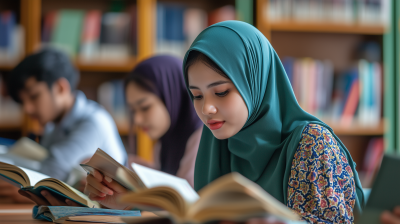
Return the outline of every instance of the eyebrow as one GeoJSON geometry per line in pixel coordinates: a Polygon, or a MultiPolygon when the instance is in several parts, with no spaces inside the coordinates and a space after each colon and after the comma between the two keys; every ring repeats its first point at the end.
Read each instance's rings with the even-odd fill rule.
{"type": "MultiPolygon", "coordinates": [[[[223,80],[219,81],[209,84],[207,87],[208,88],[214,87],[222,84],[229,83],[231,82],[229,81],[221,81],[223,80]]],[[[198,87],[194,86],[189,86],[189,89],[199,89],[198,87]]]]}
{"type": "Polygon", "coordinates": [[[139,105],[143,103],[145,101],[146,101],[147,98],[145,97],[141,99],[134,103],[135,105],[139,105]]]}

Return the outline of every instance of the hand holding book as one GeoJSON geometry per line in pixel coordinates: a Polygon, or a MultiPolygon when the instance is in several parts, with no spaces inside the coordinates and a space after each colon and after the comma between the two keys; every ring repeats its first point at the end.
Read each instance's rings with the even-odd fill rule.
{"type": "Polygon", "coordinates": [[[129,191],[128,190],[109,177],[105,176],[95,169],[94,169],[92,173],[87,176],[87,181],[85,189],[85,194],[88,195],[91,200],[97,201],[104,206],[108,208],[117,209],[128,209],[128,205],[117,202],[117,197],[129,191]]]}

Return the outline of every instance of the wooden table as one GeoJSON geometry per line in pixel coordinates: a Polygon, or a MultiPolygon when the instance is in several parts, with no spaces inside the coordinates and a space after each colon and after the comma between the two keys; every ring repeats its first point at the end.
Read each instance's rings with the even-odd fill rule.
{"type": "MultiPolygon", "coordinates": [[[[36,220],[32,218],[32,209],[34,205],[32,204],[9,204],[11,205],[4,204],[0,204],[0,224],[34,224],[45,223],[49,224],[51,222],[36,220]]],[[[157,216],[153,213],[144,211],[142,214],[143,217],[146,217],[157,216]]],[[[65,224],[71,223],[73,224],[82,223],[82,224],[87,222],[70,222],[66,221],[65,224]]],[[[90,224],[97,224],[92,222],[91,222],[90,224]]],[[[98,223],[101,224],[105,224],[103,223],[98,223]]]]}
{"type": "Polygon", "coordinates": [[[21,204],[13,204],[9,205],[5,204],[1,204],[3,205],[0,205],[0,223],[3,224],[22,224],[41,223],[45,223],[49,224],[49,222],[44,221],[34,220],[32,217],[32,209],[34,205],[32,204],[27,205],[21,204]]]}

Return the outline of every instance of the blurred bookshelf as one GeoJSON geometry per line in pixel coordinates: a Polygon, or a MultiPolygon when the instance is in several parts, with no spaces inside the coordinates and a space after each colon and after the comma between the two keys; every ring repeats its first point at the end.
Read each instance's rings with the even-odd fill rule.
{"type": "Polygon", "coordinates": [[[137,62],[136,58],[131,56],[131,57],[119,62],[105,62],[101,63],[97,62],[86,62],[78,60],[74,61],[76,67],[82,72],[116,72],[129,73],[133,69],[137,62]]]}
{"type": "MultiPolygon", "coordinates": [[[[316,116],[329,125],[346,146],[357,164],[357,168],[361,173],[365,186],[370,186],[371,175],[373,175],[369,169],[377,167],[383,150],[389,151],[393,144],[393,125],[398,115],[392,112],[398,103],[388,106],[388,100],[397,94],[394,89],[386,86],[395,80],[390,69],[397,66],[392,63],[386,63],[388,45],[387,36],[393,23],[397,24],[395,17],[389,17],[395,1],[385,0],[375,1],[373,5],[365,1],[348,0],[335,2],[322,0],[313,2],[296,0],[256,0],[255,15],[256,20],[255,25],[269,40],[281,59],[293,87],[297,99],[303,109],[316,116]],[[371,155],[375,155],[379,159],[371,160],[371,155]],[[326,85],[327,81],[332,84],[326,85]]],[[[397,58],[393,53],[390,57],[397,58]]],[[[388,44],[393,48],[394,44],[388,44]]]]}
{"type": "MultiPolygon", "coordinates": [[[[16,19],[16,24],[24,29],[23,44],[24,52],[17,60],[10,63],[0,63],[0,74],[5,78],[21,58],[46,46],[56,46],[68,53],[76,67],[80,71],[81,79],[78,89],[82,90],[88,98],[101,103],[115,119],[119,133],[124,139],[129,133],[128,115],[124,103],[122,83],[122,79],[131,71],[138,62],[153,55],[167,53],[182,57],[184,52],[196,35],[213,21],[213,23],[229,19],[238,19],[253,23],[253,1],[241,0],[223,0],[219,1],[203,0],[186,1],[182,0],[59,0],[22,0],[16,1],[0,0],[0,13],[11,10],[16,19]],[[166,18],[175,30],[181,34],[187,25],[183,23],[182,16],[190,15],[192,27],[189,39],[175,36],[171,32],[162,34],[166,41],[161,40],[160,32],[161,20],[156,21],[160,16],[160,9],[167,13],[172,13],[176,16],[181,17],[180,21],[166,18]],[[114,34],[128,29],[129,33],[124,41],[112,39],[114,34]],[[124,24],[125,28],[121,30],[113,29],[112,24],[116,24],[118,21],[124,24]],[[108,46],[114,42],[123,43],[124,47],[118,46],[108,46]],[[114,58],[107,58],[106,55],[114,55],[114,58]],[[129,47],[128,51],[120,50],[129,47]],[[109,44],[105,47],[100,45],[109,44]],[[175,21],[179,23],[177,27],[175,21]]],[[[21,120],[16,122],[6,123],[0,121],[0,132],[16,131],[25,135],[32,133],[40,133],[41,129],[38,124],[21,115],[21,120]]],[[[138,152],[144,152],[152,146],[153,142],[138,129],[136,142],[138,152]]]]}

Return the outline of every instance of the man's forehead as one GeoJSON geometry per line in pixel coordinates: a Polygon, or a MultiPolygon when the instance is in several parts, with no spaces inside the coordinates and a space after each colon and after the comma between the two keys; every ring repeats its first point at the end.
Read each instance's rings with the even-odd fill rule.
{"type": "Polygon", "coordinates": [[[24,88],[21,90],[23,91],[29,92],[30,91],[36,87],[43,83],[44,84],[46,83],[42,82],[38,82],[36,78],[35,77],[32,77],[28,78],[25,82],[24,88]]]}

